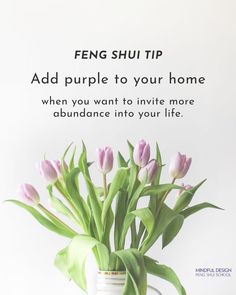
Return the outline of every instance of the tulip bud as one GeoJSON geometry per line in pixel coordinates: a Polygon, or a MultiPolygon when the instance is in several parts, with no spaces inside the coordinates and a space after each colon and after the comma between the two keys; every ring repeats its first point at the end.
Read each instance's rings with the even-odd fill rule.
{"type": "Polygon", "coordinates": [[[27,203],[30,205],[35,205],[39,204],[40,200],[39,195],[35,188],[32,185],[28,184],[21,184],[18,191],[19,196],[27,203]]]}
{"type": "Polygon", "coordinates": [[[135,146],[133,155],[135,164],[139,166],[139,167],[143,167],[147,165],[150,157],[150,145],[143,140],[140,140],[136,146],[135,146]]]}
{"type": "Polygon", "coordinates": [[[177,198],[179,198],[182,194],[184,192],[187,190],[189,190],[193,188],[191,185],[184,185],[184,183],[181,184],[182,188],[178,190],[177,194],[177,198]]]}
{"type": "Polygon", "coordinates": [[[54,167],[55,163],[53,165],[51,161],[47,160],[44,160],[39,163],[39,169],[41,176],[43,176],[44,179],[50,183],[54,183],[58,180],[58,176],[57,171],[54,167]]]}
{"type": "MultiPolygon", "coordinates": [[[[57,176],[58,178],[62,178],[62,164],[60,160],[52,160],[50,161],[53,167],[56,171],[57,172],[57,176]]],[[[67,171],[68,167],[65,161],[64,162],[64,167],[67,171]]]]}
{"type": "Polygon", "coordinates": [[[112,170],[113,166],[113,152],[111,148],[110,147],[106,147],[103,149],[99,148],[98,150],[97,148],[97,165],[99,170],[104,174],[106,174],[112,170]]]}
{"type": "Polygon", "coordinates": [[[151,160],[145,167],[141,168],[138,174],[138,178],[140,182],[142,182],[146,180],[147,183],[151,183],[156,175],[158,167],[157,162],[156,160],[151,160]]]}
{"type": "Polygon", "coordinates": [[[169,168],[169,172],[171,177],[176,179],[183,178],[186,174],[188,171],[191,164],[192,160],[191,158],[186,158],[186,155],[182,155],[181,153],[178,153],[172,157],[169,168]]]}

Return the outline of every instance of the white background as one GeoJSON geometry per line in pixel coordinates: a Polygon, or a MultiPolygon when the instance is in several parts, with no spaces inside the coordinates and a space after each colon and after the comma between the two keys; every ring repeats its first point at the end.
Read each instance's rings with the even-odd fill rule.
{"type": "MultiPolygon", "coordinates": [[[[0,29],[1,33],[0,78],[1,115],[0,192],[1,200],[15,197],[17,186],[23,182],[31,182],[40,191],[43,202],[47,205],[45,184],[35,169],[35,163],[44,157],[44,152],[50,158],[59,158],[70,141],[78,143],[83,139],[88,147],[90,160],[94,157],[94,150],[99,146],[109,145],[127,155],[126,139],[135,142],[143,137],[154,146],[155,141],[159,141],[165,164],[176,150],[192,156],[194,162],[184,182],[194,184],[207,177],[208,181],[195,197],[195,202],[208,201],[225,208],[224,212],[208,209],[187,220],[181,233],[172,244],[162,251],[159,245],[154,246],[150,253],[162,263],[169,265],[177,272],[189,295],[234,295],[236,291],[235,278],[195,278],[195,267],[227,267],[236,269],[235,253],[235,159],[236,142],[235,137],[236,109],[235,96],[235,0],[165,1],[26,1],[1,1],[0,29]],[[141,121],[130,119],[116,120],[112,119],[102,120],[55,119],[50,116],[52,107],[47,109],[40,104],[40,99],[51,95],[61,98],[70,97],[84,97],[145,96],[196,98],[197,103],[193,110],[185,113],[185,117],[180,119],[145,120],[141,121]],[[117,73],[129,75],[161,75],[171,71],[180,75],[203,75],[207,78],[205,86],[155,86],[134,88],[130,86],[118,87],[96,87],[90,88],[76,86],[66,89],[61,86],[30,86],[30,80],[35,72],[43,73],[47,71],[78,75],[95,73],[99,70],[109,76],[117,73]],[[73,56],[75,49],[162,49],[164,53],[160,61],[74,61],[73,56]]],[[[69,242],[43,229],[26,212],[9,204],[2,204],[0,208],[1,241],[0,246],[0,295],[83,294],[74,284],[66,281],[53,265],[54,255],[69,242]]],[[[155,278],[149,280],[166,295],[176,295],[175,289],[167,283],[155,278]]],[[[167,168],[163,176],[163,181],[168,181],[167,168]]],[[[90,288],[95,285],[91,275],[89,282],[90,288]]],[[[95,182],[99,181],[98,173],[94,172],[95,182]]]]}

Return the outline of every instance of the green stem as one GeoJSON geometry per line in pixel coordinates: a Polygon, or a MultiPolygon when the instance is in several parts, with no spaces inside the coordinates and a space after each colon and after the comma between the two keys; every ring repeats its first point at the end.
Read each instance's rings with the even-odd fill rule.
{"type": "Polygon", "coordinates": [[[77,235],[79,234],[75,231],[61,220],[46,208],[41,204],[39,204],[37,205],[39,209],[43,211],[48,217],[53,219],[57,221],[56,222],[68,230],[72,232],[76,235],[77,235]]]}
{"type": "Polygon", "coordinates": [[[108,192],[107,185],[107,181],[106,174],[103,174],[103,180],[104,194],[104,198],[106,199],[108,192]]]}

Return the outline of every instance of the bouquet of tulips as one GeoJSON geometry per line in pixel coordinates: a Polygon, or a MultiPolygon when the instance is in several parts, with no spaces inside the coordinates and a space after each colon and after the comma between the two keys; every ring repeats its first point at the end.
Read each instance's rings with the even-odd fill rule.
{"type": "Polygon", "coordinates": [[[123,291],[123,295],[145,295],[147,291],[147,273],[157,276],[168,281],[174,285],[179,295],[187,294],[174,271],[168,267],[147,256],[148,251],[158,239],[162,239],[162,248],[166,247],[178,234],[186,218],[204,208],[220,208],[206,202],[191,206],[190,205],[195,193],[205,180],[194,186],[175,184],[177,180],[183,178],[189,170],[191,163],[191,159],[179,153],[173,156],[169,165],[170,183],[161,183],[161,172],[164,167],[158,145],[156,145],[156,157],[150,160],[150,145],[142,139],[135,147],[128,141],[129,153],[129,159],[125,159],[119,151],[117,158],[117,169],[112,179],[108,179],[108,174],[113,168],[113,150],[109,147],[97,150],[97,167],[101,173],[102,185],[94,184],[89,171],[95,165],[87,159],[87,152],[84,144],[78,160],[76,162],[76,147],[68,160],[67,159],[71,146],[67,148],[61,160],[44,160],[39,163],[39,172],[47,182],[48,197],[53,210],[47,209],[41,202],[37,191],[31,184],[22,184],[19,189],[19,195],[25,202],[14,200],[8,200],[25,209],[45,227],[54,232],[70,239],[69,244],[56,255],[55,262],[56,267],[81,288],[86,291],[86,282],[85,267],[86,259],[90,251],[94,254],[99,270],[126,271],[126,283],[123,291]],[[166,204],[167,197],[172,190],[177,190],[176,204],[172,208],[166,204]],[[143,198],[148,198],[149,204],[141,208],[139,200],[143,198]],[[81,193],[84,186],[86,187],[86,192],[81,193]]]}

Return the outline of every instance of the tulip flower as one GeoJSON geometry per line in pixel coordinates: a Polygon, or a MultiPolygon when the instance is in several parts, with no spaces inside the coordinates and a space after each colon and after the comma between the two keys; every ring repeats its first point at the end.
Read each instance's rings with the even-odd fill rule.
{"type": "Polygon", "coordinates": [[[184,185],[182,182],[181,187],[182,185],[182,189],[179,189],[177,193],[177,198],[179,198],[182,194],[184,192],[187,190],[189,190],[193,188],[191,185],[184,185]]]}
{"type": "Polygon", "coordinates": [[[50,183],[55,183],[58,179],[57,168],[53,168],[55,167],[55,162],[54,165],[51,161],[47,160],[44,160],[39,163],[39,170],[41,175],[44,179],[50,183]]]}
{"type": "MultiPolygon", "coordinates": [[[[57,176],[58,178],[62,178],[62,164],[60,160],[52,160],[50,161],[53,167],[56,171],[57,172],[57,176]]],[[[65,169],[68,169],[68,167],[65,161],[64,160],[64,165],[65,169]]]]}
{"type": "Polygon", "coordinates": [[[153,159],[153,160],[150,161],[145,167],[141,168],[138,174],[138,179],[142,182],[146,180],[147,183],[151,183],[156,175],[158,167],[157,162],[157,161],[153,159]]]}
{"type": "Polygon", "coordinates": [[[174,179],[179,179],[184,177],[188,171],[191,164],[192,160],[191,158],[187,158],[186,155],[182,155],[182,154],[178,152],[177,154],[173,156],[170,163],[169,170],[170,176],[174,179]]]}
{"type": "Polygon", "coordinates": [[[135,164],[139,166],[139,167],[143,167],[147,165],[150,158],[150,145],[143,140],[140,140],[136,146],[135,146],[133,155],[135,164]]]}
{"type": "Polygon", "coordinates": [[[38,205],[40,201],[39,195],[36,189],[30,184],[21,184],[18,191],[19,196],[27,203],[30,205],[38,205]]]}
{"type": "Polygon", "coordinates": [[[97,149],[97,165],[99,170],[105,175],[111,171],[113,167],[113,152],[111,148],[110,147],[106,147],[102,149],[101,148],[97,149]]]}

